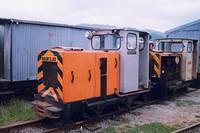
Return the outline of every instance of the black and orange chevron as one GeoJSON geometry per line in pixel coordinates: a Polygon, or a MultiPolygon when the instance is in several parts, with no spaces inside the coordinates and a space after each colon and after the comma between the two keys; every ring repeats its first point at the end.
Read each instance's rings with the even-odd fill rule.
{"type": "Polygon", "coordinates": [[[154,52],[150,52],[150,54],[152,62],[150,62],[154,64],[152,65],[153,69],[152,67],[153,70],[153,76],[160,78],[161,76],[161,56],[158,54],[154,52]]]}
{"type": "Polygon", "coordinates": [[[38,77],[37,75],[38,83],[38,92],[40,96],[44,97],[49,96],[53,97],[55,101],[62,101],[63,99],[63,80],[62,82],[63,74],[63,65],[62,67],[63,61],[61,55],[56,51],[50,50],[46,50],[41,52],[38,54],[38,64],[37,62],[38,70],[38,77]]]}

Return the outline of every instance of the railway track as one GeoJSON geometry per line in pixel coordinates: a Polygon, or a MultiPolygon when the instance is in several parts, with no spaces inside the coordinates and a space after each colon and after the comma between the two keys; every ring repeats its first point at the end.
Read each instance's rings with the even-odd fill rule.
{"type": "MultiPolygon", "coordinates": [[[[32,121],[28,121],[26,122],[8,126],[2,127],[0,129],[0,133],[9,133],[24,132],[23,130],[27,128],[38,128],[40,129],[39,132],[44,133],[58,133],[64,131],[70,131],[70,130],[82,128],[87,130],[93,132],[100,129],[102,127],[99,127],[91,126],[105,119],[108,119],[113,117],[114,116],[118,116],[124,113],[126,113],[134,109],[139,108],[144,106],[153,104],[158,103],[160,103],[164,100],[154,100],[152,101],[151,101],[143,103],[139,103],[129,108],[120,109],[116,111],[112,111],[108,113],[100,115],[101,116],[90,117],[86,119],[72,120],[74,121],[69,122],[66,124],[61,124],[65,122],[63,122],[58,120],[57,119],[55,123],[55,120],[40,119],[32,121]]],[[[200,123],[193,125],[185,128],[183,129],[178,130],[172,133],[189,133],[186,131],[189,131],[196,128],[196,127],[200,127],[200,123]]],[[[193,90],[189,91],[187,92],[189,93],[195,91],[193,90]]]]}
{"type": "Polygon", "coordinates": [[[0,127],[0,133],[8,133],[14,131],[23,129],[25,127],[32,127],[38,124],[43,122],[45,120],[43,119],[38,119],[36,120],[32,120],[24,122],[22,122],[20,123],[7,126],[0,127]]]}
{"type": "Polygon", "coordinates": [[[190,125],[181,129],[177,130],[171,133],[199,133],[200,131],[200,122],[198,122],[192,125],[190,125]]]}
{"type": "Polygon", "coordinates": [[[102,127],[94,127],[90,125],[94,125],[104,119],[108,119],[114,116],[116,116],[130,111],[131,110],[147,105],[149,105],[157,102],[159,101],[153,101],[145,103],[136,105],[130,108],[126,109],[119,110],[112,112],[100,115],[101,116],[90,117],[86,119],[72,120],[74,121],[69,122],[66,124],[62,124],[62,121],[59,122],[59,120],[55,122],[55,120],[40,119],[31,121],[29,121],[13,125],[2,127],[0,129],[0,133],[11,133],[22,132],[27,131],[24,129],[30,128],[35,129],[33,128],[38,128],[40,129],[39,132],[44,133],[58,133],[64,131],[69,131],[75,129],[81,128],[93,132],[101,128],[102,127]],[[49,124],[50,123],[52,124],[49,124]]]}

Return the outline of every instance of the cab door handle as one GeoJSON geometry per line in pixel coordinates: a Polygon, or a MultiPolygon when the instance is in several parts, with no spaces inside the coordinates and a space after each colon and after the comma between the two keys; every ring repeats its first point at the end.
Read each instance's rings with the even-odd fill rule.
{"type": "Polygon", "coordinates": [[[88,72],[89,74],[88,82],[89,81],[90,82],[92,77],[90,68],[88,72]]]}
{"type": "Polygon", "coordinates": [[[72,85],[74,82],[75,77],[74,76],[74,71],[71,71],[71,78],[72,76],[71,81],[72,85]]]}
{"type": "Polygon", "coordinates": [[[115,68],[117,68],[118,62],[116,57],[115,60],[115,68]]]}

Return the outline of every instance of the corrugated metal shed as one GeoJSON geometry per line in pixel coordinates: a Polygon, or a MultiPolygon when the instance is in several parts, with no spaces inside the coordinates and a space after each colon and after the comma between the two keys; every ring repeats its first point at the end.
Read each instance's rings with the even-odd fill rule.
{"type": "Polygon", "coordinates": [[[151,36],[151,41],[155,42],[158,38],[159,39],[166,38],[166,34],[161,32],[149,29],[144,30],[147,31],[151,36]]]}
{"type": "Polygon", "coordinates": [[[0,64],[3,63],[3,65],[1,68],[3,71],[3,75],[1,78],[14,81],[32,80],[36,80],[37,70],[37,51],[47,49],[56,46],[72,46],[81,47],[86,49],[90,48],[89,44],[89,40],[85,36],[85,32],[92,29],[92,28],[80,26],[73,26],[61,24],[47,23],[42,22],[28,21],[12,19],[0,19],[0,26],[4,28],[3,34],[4,32],[3,39],[3,44],[1,48],[3,52],[3,61],[0,62],[0,64]]]}
{"type": "MultiPolygon", "coordinates": [[[[200,19],[198,20],[197,20],[187,24],[174,28],[165,32],[166,33],[168,38],[184,38],[198,40],[198,46],[200,46],[200,19]]],[[[199,62],[199,67],[198,71],[200,72],[200,64],[199,62]]],[[[200,56],[199,54],[199,59],[198,59],[200,62],[200,56]]],[[[197,50],[200,51],[200,48],[197,50]]]]}

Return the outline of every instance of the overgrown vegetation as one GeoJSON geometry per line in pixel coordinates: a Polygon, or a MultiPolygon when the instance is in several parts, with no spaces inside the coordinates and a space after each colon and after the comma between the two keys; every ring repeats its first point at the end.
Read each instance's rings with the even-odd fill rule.
{"type": "Polygon", "coordinates": [[[173,130],[169,127],[160,123],[148,123],[150,124],[145,124],[140,126],[132,127],[128,125],[126,125],[122,128],[118,129],[117,127],[110,125],[109,124],[108,128],[105,129],[101,132],[106,133],[115,133],[119,132],[126,133],[171,133],[172,131],[173,130]]]}
{"type": "Polygon", "coordinates": [[[176,106],[187,106],[195,104],[195,102],[191,100],[176,100],[176,106]]]}
{"type": "Polygon", "coordinates": [[[29,120],[34,119],[36,118],[36,114],[35,113],[32,109],[31,105],[24,101],[16,99],[11,100],[8,104],[4,105],[0,105],[0,126],[8,124],[13,122],[29,120]]]}

